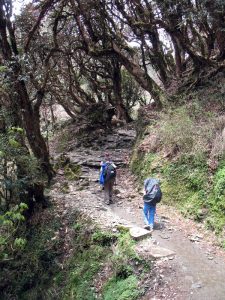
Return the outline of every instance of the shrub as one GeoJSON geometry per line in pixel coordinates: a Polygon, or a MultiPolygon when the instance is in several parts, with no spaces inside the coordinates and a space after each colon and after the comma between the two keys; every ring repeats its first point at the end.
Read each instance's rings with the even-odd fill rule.
{"type": "Polygon", "coordinates": [[[214,186],[214,191],[216,199],[223,199],[223,197],[225,201],[225,167],[221,167],[223,168],[219,169],[215,176],[214,181],[215,185],[214,186]]]}
{"type": "Polygon", "coordinates": [[[117,240],[118,236],[115,234],[110,233],[106,232],[103,232],[98,230],[92,235],[92,239],[93,243],[96,243],[104,247],[105,246],[109,246],[114,242],[117,240]]]}
{"type": "Polygon", "coordinates": [[[0,261],[2,260],[3,261],[13,257],[14,254],[20,250],[24,248],[26,244],[26,240],[23,238],[18,236],[19,227],[20,223],[25,221],[25,219],[23,215],[23,212],[28,208],[26,204],[24,203],[20,203],[20,204],[15,206],[8,211],[4,214],[0,216],[0,236],[1,234],[0,241],[0,261]]]}
{"type": "Polygon", "coordinates": [[[165,148],[174,151],[175,147],[177,147],[179,151],[187,152],[191,148],[193,147],[195,131],[195,127],[194,126],[193,121],[189,116],[184,108],[179,108],[163,116],[161,126],[160,124],[159,133],[162,142],[165,148]]]}
{"type": "Polygon", "coordinates": [[[216,132],[215,137],[213,141],[212,142],[212,147],[210,155],[210,157],[215,159],[220,158],[223,156],[225,148],[225,143],[222,135],[221,132],[217,133],[216,132]]]}
{"type": "Polygon", "coordinates": [[[46,180],[45,174],[42,173],[38,160],[31,154],[29,152],[26,147],[22,145],[24,137],[23,136],[23,129],[18,127],[11,127],[4,131],[6,132],[0,134],[0,203],[0,209],[4,211],[9,210],[11,206],[20,203],[21,201],[26,202],[27,199],[25,199],[28,194],[28,189],[33,186],[38,185],[44,184],[46,180]]]}

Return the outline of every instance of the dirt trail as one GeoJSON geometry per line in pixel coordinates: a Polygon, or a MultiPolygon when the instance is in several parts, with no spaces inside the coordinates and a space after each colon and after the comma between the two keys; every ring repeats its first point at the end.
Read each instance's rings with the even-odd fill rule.
{"type": "MultiPolygon", "coordinates": [[[[71,161],[80,164],[82,168],[82,172],[79,181],[70,181],[68,186],[69,190],[67,194],[61,192],[62,185],[66,180],[62,171],[59,171],[54,187],[51,193],[52,197],[57,201],[64,202],[66,211],[77,209],[82,213],[96,221],[102,228],[110,228],[115,232],[117,224],[131,224],[143,227],[142,208],[141,194],[139,194],[135,179],[129,171],[127,165],[135,134],[133,130],[120,130],[109,136],[100,136],[99,139],[92,142],[90,147],[82,148],[67,153],[71,161]],[[103,193],[97,181],[98,179],[100,162],[104,153],[104,149],[110,152],[114,161],[118,166],[118,173],[117,184],[115,188],[114,204],[107,206],[103,201],[104,198],[103,193]]],[[[219,248],[215,246],[215,241],[212,234],[206,232],[202,227],[189,220],[185,220],[173,209],[160,204],[157,208],[158,223],[153,233],[152,238],[155,244],[174,251],[175,255],[173,259],[164,259],[157,263],[155,268],[159,268],[160,276],[160,283],[155,283],[154,288],[150,286],[150,290],[142,299],[176,299],[184,300],[188,299],[195,300],[225,300],[225,255],[219,248]]]]}

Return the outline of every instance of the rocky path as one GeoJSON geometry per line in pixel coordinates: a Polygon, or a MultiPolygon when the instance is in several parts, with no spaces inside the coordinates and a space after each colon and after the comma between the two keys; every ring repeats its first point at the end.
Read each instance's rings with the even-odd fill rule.
{"type": "MultiPolygon", "coordinates": [[[[127,165],[135,135],[133,130],[120,129],[109,136],[100,135],[98,139],[93,141],[89,147],[83,148],[82,146],[76,150],[67,153],[71,161],[81,166],[82,172],[78,181],[70,181],[68,184],[68,193],[62,193],[62,186],[66,181],[62,170],[58,173],[56,182],[51,194],[55,201],[59,201],[64,203],[65,211],[78,210],[85,215],[96,221],[101,227],[110,229],[115,232],[118,224],[143,227],[142,208],[142,198],[140,194],[134,177],[128,170],[127,165]],[[97,182],[99,174],[99,166],[105,151],[109,151],[118,167],[117,183],[115,187],[115,192],[114,203],[108,207],[103,201],[103,192],[97,182]]],[[[152,247],[162,247],[176,253],[167,257],[162,257],[157,260],[154,267],[157,275],[143,299],[147,300],[151,299],[210,300],[225,300],[225,258],[224,254],[216,245],[215,239],[212,234],[206,232],[202,227],[189,220],[185,220],[173,209],[160,204],[157,209],[157,223],[149,244],[142,243],[139,250],[143,252],[149,253],[152,247]]]]}

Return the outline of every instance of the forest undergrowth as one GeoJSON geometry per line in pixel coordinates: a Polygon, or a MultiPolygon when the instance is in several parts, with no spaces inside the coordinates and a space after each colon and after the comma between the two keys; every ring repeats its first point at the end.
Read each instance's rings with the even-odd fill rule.
{"type": "Polygon", "coordinates": [[[123,227],[116,233],[105,231],[99,228],[90,220],[81,216],[79,212],[70,212],[66,214],[63,213],[63,204],[55,204],[46,210],[37,212],[26,225],[27,229],[21,234],[26,242],[23,248],[19,251],[13,259],[2,261],[0,275],[1,288],[0,299],[76,299],[89,300],[93,299],[122,300],[134,300],[144,293],[141,287],[141,281],[144,280],[145,276],[151,269],[151,262],[141,259],[134,251],[135,242],[131,238],[127,230],[123,227]]]}

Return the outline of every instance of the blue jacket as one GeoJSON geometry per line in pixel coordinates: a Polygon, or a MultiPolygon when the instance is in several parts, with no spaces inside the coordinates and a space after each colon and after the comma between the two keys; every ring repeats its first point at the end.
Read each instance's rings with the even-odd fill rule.
{"type": "Polygon", "coordinates": [[[103,163],[101,166],[100,174],[99,181],[101,185],[104,185],[104,176],[103,176],[106,165],[106,163],[103,163]]]}

